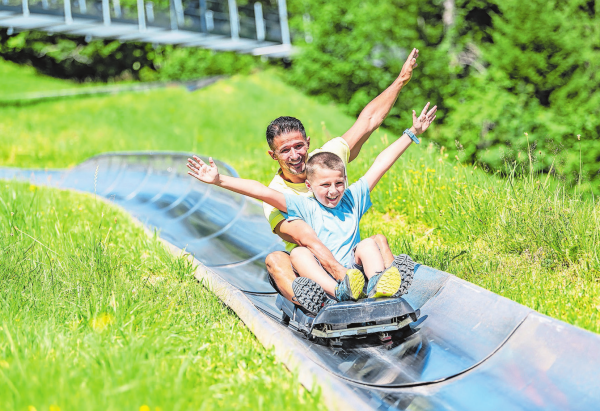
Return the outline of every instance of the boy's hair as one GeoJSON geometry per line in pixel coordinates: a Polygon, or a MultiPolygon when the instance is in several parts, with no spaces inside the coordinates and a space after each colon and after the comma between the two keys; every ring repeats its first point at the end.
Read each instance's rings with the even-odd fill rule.
{"type": "Polygon", "coordinates": [[[274,149],[273,145],[273,141],[275,137],[295,131],[300,132],[304,139],[306,139],[306,133],[303,124],[297,119],[293,117],[286,116],[282,116],[272,121],[267,128],[266,133],[266,138],[270,148],[274,149]]]}
{"type": "Polygon", "coordinates": [[[311,156],[307,162],[306,167],[307,179],[310,180],[318,169],[322,169],[335,170],[340,171],[345,174],[345,166],[343,160],[337,155],[333,153],[329,152],[321,152],[315,154],[311,156]]]}

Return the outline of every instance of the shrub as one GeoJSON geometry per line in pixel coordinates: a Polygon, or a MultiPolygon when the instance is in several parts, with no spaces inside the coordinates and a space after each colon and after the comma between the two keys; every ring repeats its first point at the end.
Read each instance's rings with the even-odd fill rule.
{"type": "Polygon", "coordinates": [[[50,35],[40,32],[23,32],[13,35],[8,35],[6,30],[0,30],[0,57],[22,64],[31,64],[41,72],[55,77],[72,79],[82,81],[88,80],[103,81],[124,79],[159,80],[183,80],[221,74],[231,74],[248,71],[261,63],[259,58],[228,52],[216,52],[200,48],[168,46],[155,46],[145,43],[123,43],[117,40],[103,40],[99,39],[88,42],[82,37],[63,34],[50,35]]]}
{"type": "Polygon", "coordinates": [[[579,182],[580,160],[576,134],[582,134],[581,147],[584,174],[596,179],[600,146],[597,138],[600,131],[598,80],[598,68],[600,64],[599,29],[596,13],[599,6],[595,1],[495,0],[395,0],[384,2],[353,0],[306,0],[292,3],[290,8],[294,13],[292,24],[296,31],[307,33],[297,41],[302,50],[289,72],[289,80],[307,92],[343,104],[351,115],[357,115],[366,104],[392,82],[411,48],[416,47],[421,50],[420,66],[410,85],[405,89],[384,125],[399,133],[409,124],[411,110],[420,108],[427,100],[437,104],[440,109],[436,126],[430,135],[440,144],[460,153],[461,161],[480,162],[500,170],[505,160],[513,160],[518,150],[533,149],[548,154],[562,154],[554,165],[550,155],[544,162],[533,155],[536,169],[547,172],[559,170],[568,180],[579,182]],[[529,132],[529,147],[524,133],[529,132]]]}

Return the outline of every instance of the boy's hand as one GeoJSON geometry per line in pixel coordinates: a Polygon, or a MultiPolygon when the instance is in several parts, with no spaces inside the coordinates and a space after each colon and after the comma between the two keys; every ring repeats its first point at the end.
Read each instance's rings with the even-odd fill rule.
{"type": "Polygon", "coordinates": [[[209,159],[210,166],[203,162],[203,160],[196,156],[193,156],[193,159],[188,159],[187,167],[191,170],[188,174],[207,184],[218,184],[220,181],[220,176],[216,165],[211,156],[209,159]]]}
{"type": "Polygon", "coordinates": [[[434,106],[431,110],[427,111],[429,107],[430,103],[428,102],[422,111],[419,117],[416,116],[416,113],[413,109],[413,126],[411,127],[412,131],[415,135],[419,135],[426,131],[430,124],[435,120],[436,116],[437,106],[434,106]]]}

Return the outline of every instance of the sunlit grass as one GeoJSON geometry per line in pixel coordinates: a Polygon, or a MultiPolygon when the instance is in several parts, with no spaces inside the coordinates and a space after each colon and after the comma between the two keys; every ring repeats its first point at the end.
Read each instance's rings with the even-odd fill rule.
{"type": "Polygon", "coordinates": [[[87,97],[40,103],[25,107],[0,107],[0,165],[19,167],[40,167],[61,168],[75,165],[94,155],[108,151],[151,150],[190,151],[217,157],[244,171],[247,177],[266,179],[275,172],[275,164],[266,153],[265,130],[270,121],[283,114],[302,118],[315,147],[329,137],[324,130],[322,122],[335,134],[340,134],[352,125],[352,120],[333,106],[322,104],[297,92],[279,80],[274,72],[264,72],[255,75],[235,77],[194,92],[189,92],[183,88],[171,88],[142,93],[127,93],[118,95],[87,97]]]}
{"type": "Polygon", "coordinates": [[[89,195],[36,187],[28,184],[0,181],[0,410],[84,410],[285,409],[321,409],[318,395],[305,392],[294,377],[266,351],[236,316],[213,295],[194,280],[192,267],[185,259],[173,257],[156,238],[151,238],[123,212],[89,195]]]}
{"type": "Polygon", "coordinates": [[[4,100],[7,96],[16,96],[31,92],[37,92],[79,87],[79,83],[56,79],[36,73],[35,68],[10,62],[0,59],[0,90],[1,92],[0,101],[4,100]]]}

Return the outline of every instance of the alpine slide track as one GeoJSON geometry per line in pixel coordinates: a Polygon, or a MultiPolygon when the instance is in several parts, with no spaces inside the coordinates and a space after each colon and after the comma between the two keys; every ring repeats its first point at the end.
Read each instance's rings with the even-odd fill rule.
{"type": "MultiPolygon", "coordinates": [[[[197,277],[235,311],[263,344],[274,348],[278,358],[300,374],[300,379],[307,387],[320,386],[324,397],[338,409],[351,410],[595,410],[600,409],[600,336],[546,316],[444,272],[420,264],[416,270],[412,287],[404,298],[414,308],[420,310],[420,319],[406,332],[393,336],[391,344],[382,345],[376,337],[344,340],[343,347],[332,348],[310,342],[301,334],[281,324],[281,313],[275,306],[276,294],[267,281],[264,259],[269,252],[283,249],[282,243],[270,230],[258,202],[213,186],[204,185],[187,175],[186,163],[190,153],[123,153],[99,155],[69,170],[43,171],[38,170],[0,169],[0,178],[26,180],[36,184],[96,193],[124,209],[151,230],[157,230],[161,238],[173,249],[186,249],[198,262],[197,277]]],[[[218,163],[222,172],[236,175],[235,170],[223,163],[218,163]]]]}

